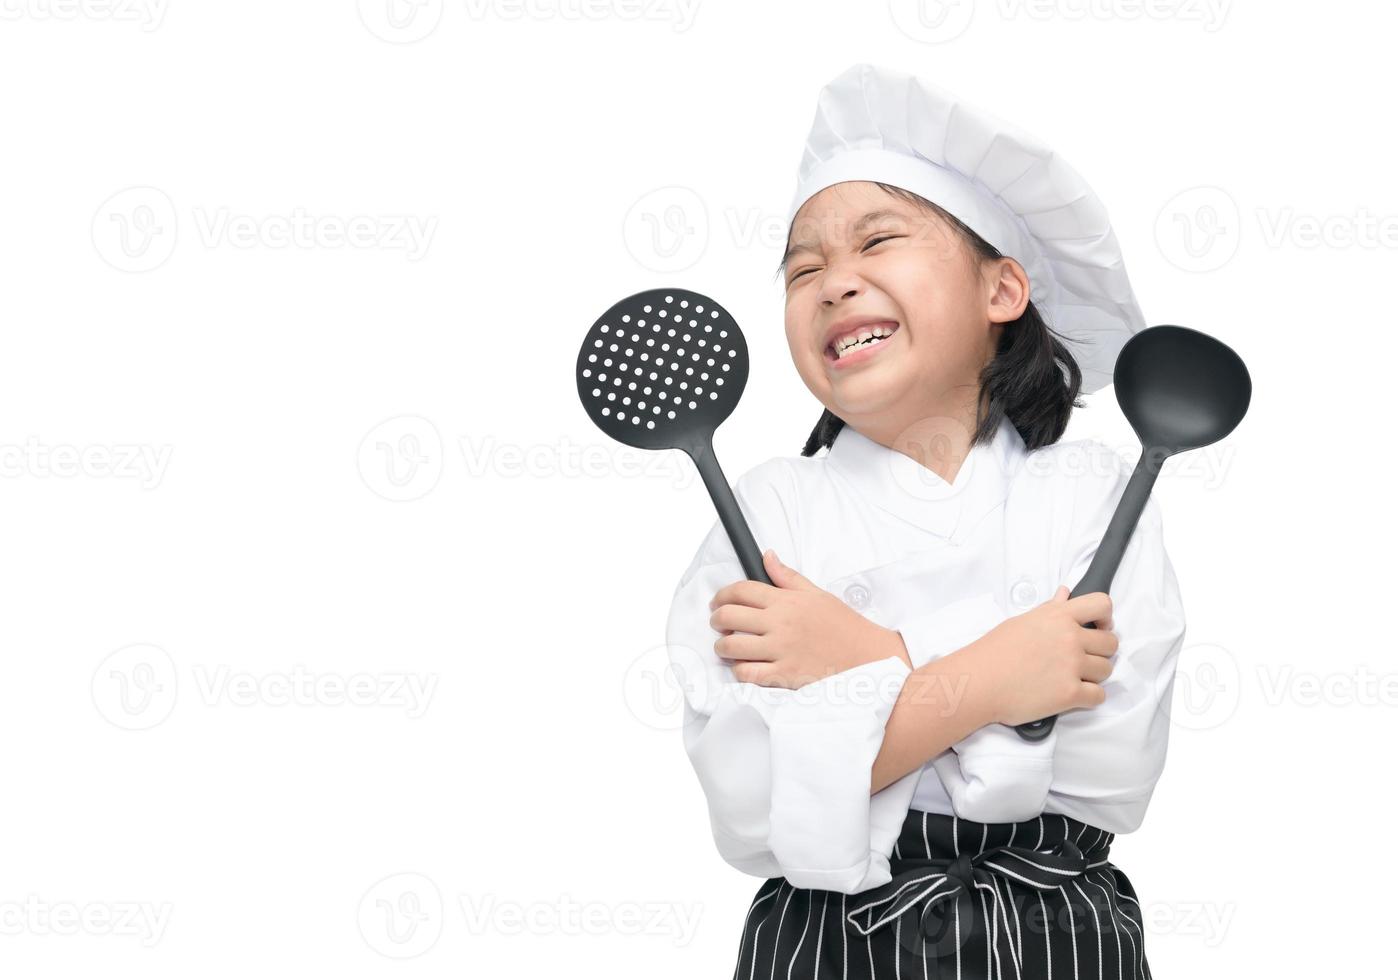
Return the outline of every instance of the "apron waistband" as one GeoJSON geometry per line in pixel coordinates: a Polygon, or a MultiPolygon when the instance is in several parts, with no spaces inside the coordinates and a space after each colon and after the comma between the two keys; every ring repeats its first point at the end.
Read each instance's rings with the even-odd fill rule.
{"type": "Polygon", "coordinates": [[[899,843],[916,839],[919,822],[923,854],[895,855],[890,862],[894,872],[890,882],[859,894],[862,902],[846,915],[847,923],[865,937],[887,925],[914,906],[924,902],[919,925],[928,939],[937,938],[951,916],[969,925],[975,922],[973,898],[978,884],[991,888],[994,875],[1043,891],[1057,889],[1091,869],[1107,865],[1111,835],[1061,815],[1047,815],[1017,824],[984,824],[939,814],[911,810],[899,843]],[[1031,840],[1035,827],[1039,831],[1035,846],[1008,843],[962,851],[959,845],[963,839],[986,841],[994,827],[998,836],[1031,840]],[[1053,843],[1043,847],[1047,820],[1055,826],[1048,835],[1053,843]],[[1077,841],[1087,843],[1091,849],[1085,852],[1077,841]]]}

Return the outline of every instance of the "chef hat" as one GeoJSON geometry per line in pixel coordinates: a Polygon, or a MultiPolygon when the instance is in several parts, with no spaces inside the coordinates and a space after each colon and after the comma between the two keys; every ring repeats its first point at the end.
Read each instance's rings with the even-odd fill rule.
{"type": "Polygon", "coordinates": [[[1039,139],[919,77],[869,64],[856,64],[829,82],[819,94],[816,113],[799,168],[797,192],[790,208],[788,228],[801,206],[819,191],[846,180],[878,181],[915,192],[955,216],[993,246],[1022,265],[1030,281],[1030,299],[1073,354],[1083,373],[1083,391],[1088,394],[1110,383],[1117,354],[1130,336],[1145,327],[1106,210],[1084,179],[1039,139]]]}

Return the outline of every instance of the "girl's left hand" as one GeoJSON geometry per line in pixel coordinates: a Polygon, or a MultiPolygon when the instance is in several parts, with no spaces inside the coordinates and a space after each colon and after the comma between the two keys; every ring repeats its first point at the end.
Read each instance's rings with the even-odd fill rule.
{"type": "Polygon", "coordinates": [[[763,553],[764,566],[774,585],[746,579],[724,586],[710,601],[712,627],[723,634],[713,646],[719,656],[732,661],[735,679],[764,686],[795,689],[834,673],[891,656],[899,656],[912,667],[900,633],[875,624],[783,563],[769,550],[763,553]]]}

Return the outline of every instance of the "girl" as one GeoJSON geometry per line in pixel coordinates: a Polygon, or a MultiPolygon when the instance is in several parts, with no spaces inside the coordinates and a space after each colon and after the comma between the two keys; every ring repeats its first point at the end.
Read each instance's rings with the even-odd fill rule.
{"type": "Polygon", "coordinates": [[[1131,471],[1125,461],[1096,441],[1059,442],[1079,393],[1104,386],[1123,341],[1144,325],[1104,210],[1079,176],[1031,136],[915,77],[858,64],[824,88],[800,170],[785,256],[786,334],[797,373],[825,409],[799,457],[776,457],[742,474],[734,489],[774,585],[746,580],[724,529],[716,522],[676,588],[666,631],[673,664],[685,687],[684,744],[707,800],[715,844],[728,863],[762,879],[743,924],[735,977],[1148,977],[1141,910],[1129,879],[1107,858],[1114,835],[1138,828],[1166,757],[1168,697],[1186,623],[1155,500],[1148,501],[1108,595],[1067,596],[1090,562],[1131,471]],[[1012,726],[1061,712],[1047,739],[1027,741],[1012,726]]]}

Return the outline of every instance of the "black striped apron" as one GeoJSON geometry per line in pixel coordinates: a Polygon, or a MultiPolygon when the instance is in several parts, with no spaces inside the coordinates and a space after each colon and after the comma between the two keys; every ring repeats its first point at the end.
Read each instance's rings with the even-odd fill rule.
{"type": "Polygon", "coordinates": [[[1107,858],[1114,835],[1062,815],[1048,814],[1020,823],[983,823],[912,809],[905,820],[891,858],[892,881],[855,895],[794,887],[784,878],[767,879],[758,890],[745,919],[734,980],[817,980],[1042,980],[1149,980],[1141,912],[1132,883],[1107,858]]]}

